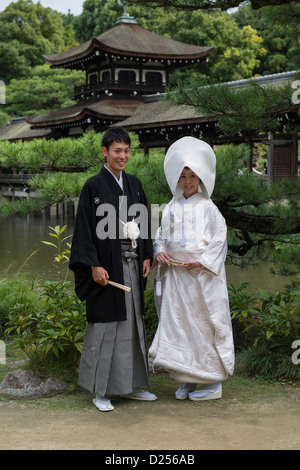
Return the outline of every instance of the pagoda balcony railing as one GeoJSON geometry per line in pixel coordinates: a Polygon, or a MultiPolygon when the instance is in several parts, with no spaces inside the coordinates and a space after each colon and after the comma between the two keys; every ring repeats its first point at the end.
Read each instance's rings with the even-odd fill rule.
{"type": "Polygon", "coordinates": [[[82,95],[86,95],[94,93],[100,92],[101,94],[106,92],[108,93],[116,91],[129,91],[139,93],[150,93],[165,92],[165,85],[161,84],[137,83],[133,84],[129,82],[127,83],[116,81],[107,80],[103,81],[76,86],[74,86],[74,93],[75,97],[79,97],[82,95]]]}
{"type": "Polygon", "coordinates": [[[20,184],[27,183],[29,179],[34,175],[31,174],[22,173],[20,174],[0,174],[0,184],[20,184]]]}

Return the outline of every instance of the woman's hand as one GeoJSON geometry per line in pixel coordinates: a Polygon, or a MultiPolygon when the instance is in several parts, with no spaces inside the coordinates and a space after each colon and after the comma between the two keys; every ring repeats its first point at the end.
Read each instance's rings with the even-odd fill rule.
{"type": "MultiPolygon", "coordinates": [[[[189,270],[194,269],[203,269],[203,265],[197,261],[189,261],[187,262],[183,262],[179,264],[178,265],[178,266],[183,267],[189,270]]],[[[157,254],[155,260],[156,258],[157,262],[165,264],[170,265],[172,260],[166,252],[161,252],[157,254]]]]}
{"type": "Polygon", "coordinates": [[[156,256],[156,261],[160,263],[167,264],[169,265],[171,260],[172,260],[168,255],[166,252],[159,252],[156,256]]]}
{"type": "Polygon", "coordinates": [[[200,263],[196,261],[191,261],[189,262],[185,262],[180,265],[180,266],[185,268],[189,270],[194,269],[203,269],[203,265],[200,263]]]}
{"type": "Polygon", "coordinates": [[[109,276],[107,271],[103,268],[98,266],[91,266],[92,270],[92,277],[95,282],[103,286],[106,286],[108,283],[109,276]]]}

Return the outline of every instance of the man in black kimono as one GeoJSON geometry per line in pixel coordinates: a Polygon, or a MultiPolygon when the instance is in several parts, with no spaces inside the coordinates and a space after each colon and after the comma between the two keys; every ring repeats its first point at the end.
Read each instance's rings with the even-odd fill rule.
{"type": "Polygon", "coordinates": [[[70,268],[75,274],[75,291],[80,300],[86,300],[87,327],[81,357],[78,383],[92,393],[96,393],[96,397],[93,401],[97,408],[103,411],[113,410],[113,406],[107,395],[119,395],[127,398],[153,401],[157,396],[138,387],[149,386],[148,376],[147,353],[143,324],[144,302],[143,295],[146,279],[150,271],[150,261],[152,257],[152,246],[150,224],[146,199],[141,182],[133,175],[126,174],[124,170],[130,155],[130,138],[127,131],[119,127],[113,127],[105,134],[102,141],[102,152],[107,162],[98,174],[88,179],[82,190],[79,202],[73,237],[70,260],[70,268]],[[123,231],[125,224],[135,217],[139,224],[139,237],[130,235],[131,241],[123,231]],[[131,292],[126,292],[108,283],[110,280],[131,288],[131,292]]]}

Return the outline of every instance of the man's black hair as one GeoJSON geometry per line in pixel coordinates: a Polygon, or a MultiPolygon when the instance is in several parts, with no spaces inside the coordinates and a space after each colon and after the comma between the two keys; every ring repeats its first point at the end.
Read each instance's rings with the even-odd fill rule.
{"type": "Polygon", "coordinates": [[[102,147],[104,147],[108,150],[111,145],[115,142],[122,142],[129,145],[130,147],[131,141],[130,137],[127,131],[121,127],[112,127],[105,133],[102,139],[102,147]]]}

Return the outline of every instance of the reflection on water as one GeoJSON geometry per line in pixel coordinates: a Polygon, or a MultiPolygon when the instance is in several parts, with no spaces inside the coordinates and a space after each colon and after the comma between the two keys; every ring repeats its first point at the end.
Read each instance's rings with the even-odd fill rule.
{"type": "MultiPolygon", "coordinates": [[[[67,226],[64,236],[73,234],[74,221],[74,217],[52,217],[39,214],[35,215],[31,215],[24,218],[16,216],[7,218],[0,217],[0,275],[12,274],[17,272],[22,268],[20,272],[41,281],[58,279],[58,271],[53,262],[56,250],[49,246],[45,245],[40,241],[44,240],[55,242],[55,239],[49,235],[50,230],[49,226],[55,227],[56,225],[67,226]]],[[[281,276],[275,276],[270,273],[270,268],[267,264],[263,263],[255,267],[251,266],[244,270],[238,268],[230,265],[226,267],[227,277],[227,283],[235,285],[241,282],[249,282],[249,290],[256,292],[261,288],[274,292],[281,289],[289,282],[290,278],[281,276]]],[[[67,273],[67,279],[73,280],[73,275],[68,269],[65,263],[63,274],[67,273]]],[[[148,287],[152,286],[153,273],[148,281],[148,287]]]]}
{"type": "MultiPolygon", "coordinates": [[[[74,223],[74,218],[61,218],[46,216],[40,214],[36,215],[31,215],[24,218],[16,216],[7,218],[0,217],[0,270],[1,276],[14,273],[19,272],[41,280],[52,279],[58,279],[58,270],[53,261],[56,254],[56,249],[42,243],[42,240],[55,243],[57,239],[49,236],[49,232],[55,233],[48,226],[54,227],[58,225],[62,226],[67,225],[64,236],[72,234],[74,223]]],[[[69,271],[66,263],[64,272],[69,271]]],[[[68,278],[72,279],[72,273],[68,274],[68,278]]]]}
{"type": "Polygon", "coordinates": [[[249,283],[248,290],[253,293],[258,293],[258,289],[263,289],[272,292],[281,291],[292,279],[296,279],[296,276],[285,276],[273,275],[270,270],[271,267],[266,263],[262,263],[258,266],[250,266],[245,269],[241,270],[240,268],[230,265],[226,266],[227,280],[228,284],[233,284],[235,287],[239,282],[244,282],[249,283]]]}

